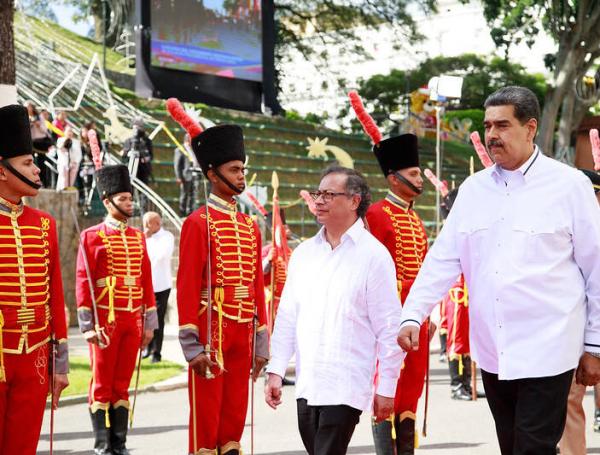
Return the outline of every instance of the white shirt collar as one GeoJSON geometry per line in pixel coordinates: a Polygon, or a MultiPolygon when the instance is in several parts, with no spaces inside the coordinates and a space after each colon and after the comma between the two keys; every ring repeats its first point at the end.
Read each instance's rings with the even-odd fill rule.
{"type": "Polygon", "coordinates": [[[529,176],[535,162],[542,153],[538,146],[534,144],[534,150],[530,157],[519,168],[514,171],[509,171],[502,168],[496,164],[493,166],[491,174],[496,182],[505,182],[505,177],[504,173],[508,173],[512,172],[517,173],[526,181],[528,176],[529,176]]]}
{"type": "MultiPolygon", "coordinates": [[[[340,244],[344,243],[347,238],[351,239],[355,243],[357,243],[364,230],[364,224],[363,219],[359,217],[353,225],[345,231],[341,238],[340,244]]],[[[325,235],[325,227],[323,226],[316,235],[316,239],[318,243],[322,243],[327,242],[325,235]]]]}

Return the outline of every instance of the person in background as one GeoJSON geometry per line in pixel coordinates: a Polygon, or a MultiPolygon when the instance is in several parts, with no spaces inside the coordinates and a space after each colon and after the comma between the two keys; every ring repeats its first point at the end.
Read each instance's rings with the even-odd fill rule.
{"type": "Polygon", "coordinates": [[[59,191],[75,186],[76,181],[82,159],[81,143],[75,136],[71,126],[67,126],[64,132],[64,136],[57,139],[57,164],[58,176],[56,189],[59,191]]]}
{"type": "Polygon", "coordinates": [[[143,217],[144,231],[146,239],[146,244],[151,265],[153,286],[155,296],[158,318],[158,327],[154,332],[154,337],[148,346],[144,355],[145,357],[152,356],[152,363],[160,362],[162,360],[161,353],[164,334],[165,318],[168,306],[168,301],[172,286],[172,273],[171,260],[174,252],[175,240],[173,234],[162,227],[162,219],[159,213],[153,212],[146,212],[143,217]]]}
{"type": "Polygon", "coordinates": [[[95,171],[90,145],[87,135],[88,131],[88,127],[83,126],[80,131],[80,141],[82,157],[79,175],[80,179],[79,180],[81,186],[80,197],[80,204],[85,204],[89,199],[90,194],[92,190],[93,178],[95,171]]]}
{"type": "Polygon", "coordinates": [[[186,133],[184,137],[183,145],[187,153],[187,155],[182,152],[178,147],[175,147],[174,152],[174,166],[176,181],[179,186],[180,191],[179,204],[179,211],[181,216],[187,216],[192,212],[193,206],[193,171],[192,173],[193,164],[190,158],[193,154],[190,136],[186,133]]]}
{"type": "Polygon", "coordinates": [[[51,171],[46,164],[46,156],[54,146],[54,142],[49,132],[45,123],[45,119],[41,117],[32,101],[26,101],[25,106],[28,113],[31,135],[34,151],[35,164],[40,170],[40,178],[44,187],[49,188],[52,182],[51,171]]]}
{"type": "Polygon", "coordinates": [[[149,184],[152,171],[153,147],[152,140],[146,134],[142,118],[136,118],[132,124],[133,132],[131,137],[124,141],[122,156],[127,159],[130,173],[134,165],[133,160],[137,160],[137,171],[134,175],[145,184],[149,184]]]}
{"type": "Polygon", "coordinates": [[[67,120],[67,112],[62,110],[57,112],[56,117],[52,123],[56,128],[63,132],[65,132],[66,129],[68,125],[67,120]]]}

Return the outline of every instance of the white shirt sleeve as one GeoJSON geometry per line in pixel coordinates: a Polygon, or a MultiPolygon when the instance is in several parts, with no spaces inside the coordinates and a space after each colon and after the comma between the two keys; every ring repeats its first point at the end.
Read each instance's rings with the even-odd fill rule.
{"type": "Polygon", "coordinates": [[[296,345],[296,327],[297,323],[296,306],[297,304],[293,287],[295,279],[295,275],[294,258],[298,258],[297,254],[293,254],[290,260],[288,268],[288,274],[277,311],[277,316],[271,341],[271,358],[267,367],[267,372],[275,374],[283,378],[288,364],[295,351],[296,345]]]}
{"type": "Polygon", "coordinates": [[[575,187],[571,201],[571,205],[573,212],[573,232],[572,236],[574,259],[580,269],[585,282],[585,291],[587,299],[587,319],[584,339],[585,351],[600,353],[600,213],[600,209],[589,180],[584,177],[575,187]]]}
{"type": "Polygon", "coordinates": [[[457,235],[457,223],[461,216],[461,192],[465,192],[462,187],[447,219],[432,247],[428,252],[415,281],[411,288],[403,308],[402,326],[407,325],[419,326],[430,314],[435,306],[444,296],[452,286],[461,272],[457,235]]]}
{"type": "Polygon", "coordinates": [[[405,354],[399,346],[396,340],[400,324],[402,309],[398,295],[395,266],[391,257],[382,247],[382,256],[375,256],[370,267],[367,282],[367,302],[368,316],[377,341],[378,377],[379,377],[376,394],[390,398],[395,396],[397,381],[405,354]]]}

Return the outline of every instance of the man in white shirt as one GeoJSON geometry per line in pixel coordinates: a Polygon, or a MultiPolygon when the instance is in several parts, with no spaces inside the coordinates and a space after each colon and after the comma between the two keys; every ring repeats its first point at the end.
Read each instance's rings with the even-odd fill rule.
{"type": "Polygon", "coordinates": [[[162,358],[161,353],[164,332],[165,320],[169,297],[172,285],[171,259],[174,251],[174,238],[173,234],[162,227],[162,220],[160,215],[155,212],[146,212],[143,217],[144,231],[149,258],[151,263],[153,287],[155,295],[158,316],[159,326],[154,332],[154,336],[144,355],[147,357],[152,355],[152,363],[160,362],[162,358]]]}
{"type": "Polygon", "coordinates": [[[399,327],[401,307],[397,293],[394,262],[384,246],[366,230],[362,219],[370,202],[369,188],[363,177],[352,169],[334,166],[325,171],[318,190],[310,195],[315,199],[318,222],[323,225],[317,235],[299,245],[292,255],[274,329],[265,395],[266,401],[274,410],[281,402],[282,379],[288,363],[294,352],[296,357],[296,392],[299,428],[305,448],[310,455],[344,455],[362,411],[372,411],[378,421],[388,418],[393,409],[396,384],[404,355],[395,342],[395,332],[399,327]],[[373,403],[373,385],[376,363],[378,361],[378,376],[373,403]]]}
{"type": "Polygon", "coordinates": [[[463,183],[451,213],[424,263],[403,309],[403,321],[398,341],[405,350],[418,349],[419,326],[460,273],[464,273],[469,292],[471,352],[480,367],[489,405],[495,420],[500,449],[503,455],[554,455],[565,424],[567,397],[575,367],[578,382],[592,386],[600,378],[600,213],[590,181],[580,172],[545,156],[534,144],[539,115],[539,103],[531,90],[520,87],[506,87],[489,96],[485,104],[485,139],[487,148],[497,164],[470,177],[463,183]]]}

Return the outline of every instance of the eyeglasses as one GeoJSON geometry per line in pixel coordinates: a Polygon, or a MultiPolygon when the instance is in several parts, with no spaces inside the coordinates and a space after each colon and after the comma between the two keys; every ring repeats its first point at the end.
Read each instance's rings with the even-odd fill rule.
{"type": "Polygon", "coordinates": [[[332,201],[334,197],[338,196],[347,195],[347,193],[343,192],[320,191],[319,191],[313,191],[308,193],[310,194],[310,195],[314,201],[317,201],[321,196],[323,200],[323,201],[327,203],[332,201]]]}

